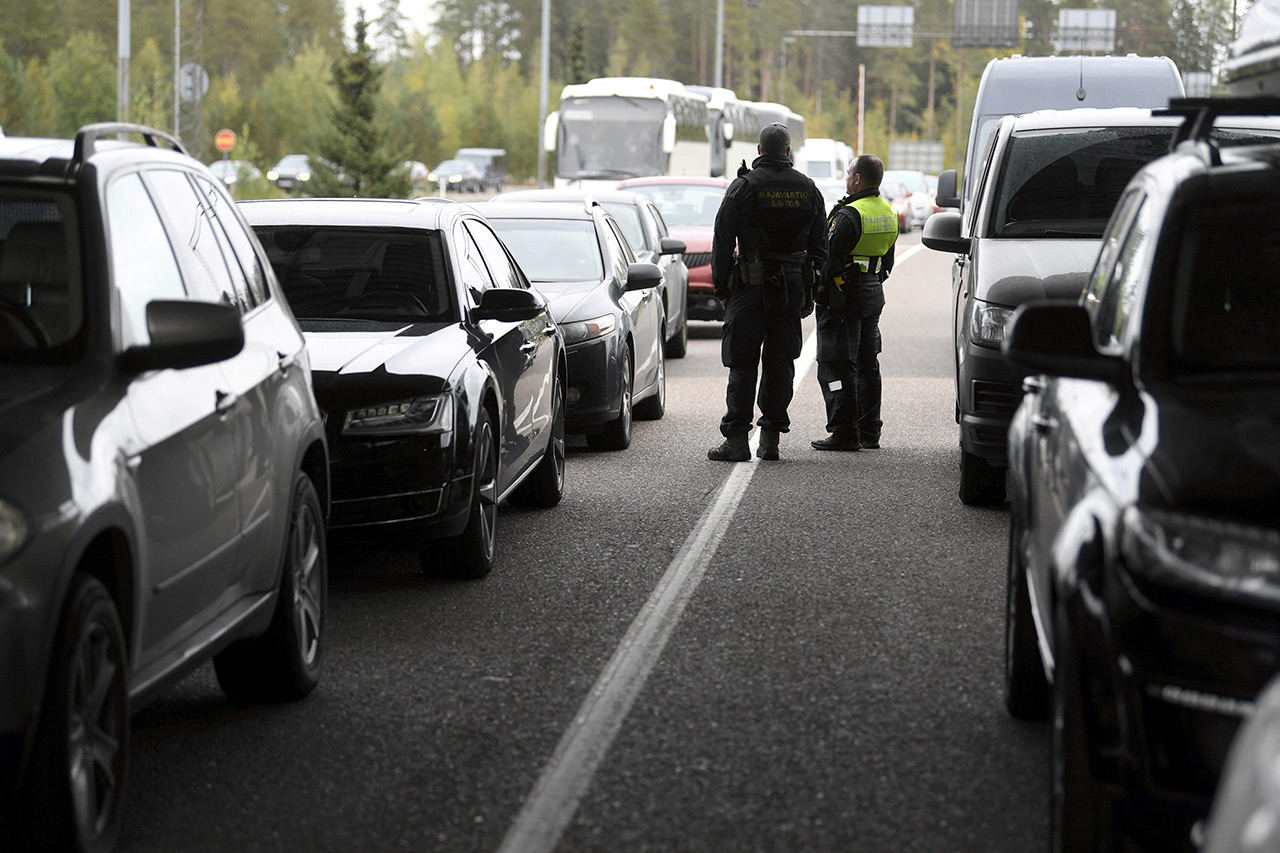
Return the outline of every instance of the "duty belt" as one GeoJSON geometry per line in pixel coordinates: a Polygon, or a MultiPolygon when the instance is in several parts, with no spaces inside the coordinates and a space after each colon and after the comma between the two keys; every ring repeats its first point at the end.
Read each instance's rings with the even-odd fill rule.
{"type": "Polygon", "coordinates": [[[861,273],[876,273],[880,272],[883,266],[883,257],[872,257],[870,258],[858,258],[852,259],[852,266],[857,268],[861,273]]]}

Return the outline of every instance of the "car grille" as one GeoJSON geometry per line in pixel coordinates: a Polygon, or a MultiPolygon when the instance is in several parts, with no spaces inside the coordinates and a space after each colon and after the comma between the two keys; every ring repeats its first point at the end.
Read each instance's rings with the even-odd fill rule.
{"type": "Polygon", "coordinates": [[[711,260],[711,252],[702,252],[700,253],[683,253],[683,260],[688,268],[692,268],[709,264],[711,260]]]}
{"type": "Polygon", "coordinates": [[[972,382],[974,413],[995,415],[1010,419],[1021,401],[1022,393],[1020,386],[1004,383],[978,380],[972,382]]]}

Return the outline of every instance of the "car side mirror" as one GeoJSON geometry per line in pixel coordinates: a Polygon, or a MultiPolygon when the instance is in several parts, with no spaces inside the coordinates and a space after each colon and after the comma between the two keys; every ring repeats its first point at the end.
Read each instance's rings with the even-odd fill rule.
{"type": "Polygon", "coordinates": [[[625,288],[626,292],[631,292],[656,287],[662,280],[662,271],[656,264],[650,263],[638,262],[629,264],[625,288]]]}
{"type": "Polygon", "coordinates": [[[543,303],[533,291],[513,288],[494,288],[484,292],[477,307],[471,312],[474,321],[495,320],[507,322],[517,322],[532,319],[545,310],[543,303]]]}
{"type": "Polygon", "coordinates": [[[542,140],[543,151],[550,152],[555,151],[557,147],[558,137],[559,115],[558,111],[553,111],[546,116],[543,129],[542,140]]]}
{"type": "Polygon", "coordinates": [[[960,201],[957,189],[958,185],[956,170],[944,170],[939,174],[935,202],[939,207],[950,208],[960,208],[960,201]]]}
{"type": "Polygon", "coordinates": [[[1071,377],[1102,380],[1117,384],[1123,376],[1125,361],[1119,357],[1100,353],[1095,349],[1089,313],[1085,307],[1074,301],[1044,300],[1022,305],[1014,314],[1001,350],[1010,361],[1032,372],[1071,377]]]}
{"type": "Polygon", "coordinates": [[[222,361],[237,355],[244,348],[244,335],[239,308],[227,304],[179,300],[154,300],[146,305],[146,315],[149,338],[148,344],[129,347],[117,358],[121,370],[133,373],[159,369],[180,369],[222,361]]]}
{"type": "Polygon", "coordinates": [[[962,218],[960,213],[947,210],[931,214],[926,221],[922,235],[922,243],[927,247],[936,251],[968,255],[971,245],[970,239],[962,236],[962,218]]]}
{"type": "Polygon", "coordinates": [[[660,243],[660,255],[683,254],[687,249],[687,245],[684,241],[671,237],[662,237],[660,243]]]}

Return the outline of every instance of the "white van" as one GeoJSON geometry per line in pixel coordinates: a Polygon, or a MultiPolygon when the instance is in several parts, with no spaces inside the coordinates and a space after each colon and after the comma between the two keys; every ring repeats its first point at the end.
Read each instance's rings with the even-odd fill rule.
{"type": "Polygon", "coordinates": [[[1167,106],[1169,99],[1185,97],[1185,91],[1180,74],[1174,62],[1167,57],[1146,57],[1131,54],[1121,57],[1064,56],[1058,57],[1027,57],[1019,55],[990,61],[984,70],[978,90],[962,177],[961,208],[966,209],[975,183],[971,180],[987,143],[1002,117],[1049,109],[1133,107],[1152,108],[1167,106]]]}
{"type": "Polygon", "coordinates": [[[852,148],[843,142],[829,138],[811,138],[806,141],[804,145],[798,152],[794,152],[795,168],[815,180],[832,178],[842,179],[853,156],[852,148]]]}

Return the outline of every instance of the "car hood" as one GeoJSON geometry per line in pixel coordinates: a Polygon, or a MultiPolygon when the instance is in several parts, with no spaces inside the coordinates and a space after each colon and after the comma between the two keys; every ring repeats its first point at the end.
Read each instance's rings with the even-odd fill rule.
{"type": "Polygon", "coordinates": [[[368,399],[390,399],[392,395],[434,393],[448,386],[453,371],[471,347],[470,333],[459,323],[435,323],[401,324],[302,320],[300,324],[306,339],[317,398],[324,408],[336,389],[360,388],[368,399]]]}
{"type": "Polygon", "coordinates": [[[542,292],[548,301],[550,313],[557,324],[596,318],[607,313],[616,312],[617,307],[609,296],[610,279],[592,284],[575,283],[571,285],[540,283],[535,286],[553,288],[542,292]]]}
{"type": "Polygon", "coordinates": [[[710,252],[714,230],[711,226],[670,226],[670,235],[685,242],[687,247],[686,252],[690,254],[710,252]]]}
{"type": "Polygon", "coordinates": [[[1012,307],[1043,298],[1077,299],[1082,293],[1101,246],[1101,239],[1000,239],[986,238],[973,242],[976,248],[972,258],[977,279],[973,296],[979,300],[1012,307]]]}
{"type": "Polygon", "coordinates": [[[1219,384],[1192,389],[1159,389],[1143,397],[1157,409],[1157,441],[1146,462],[1143,502],[1210,516],[1252,522],[1275,528],[1280,512],[1280,392],[1274,382],[1223,387],[1219,384]]]}

